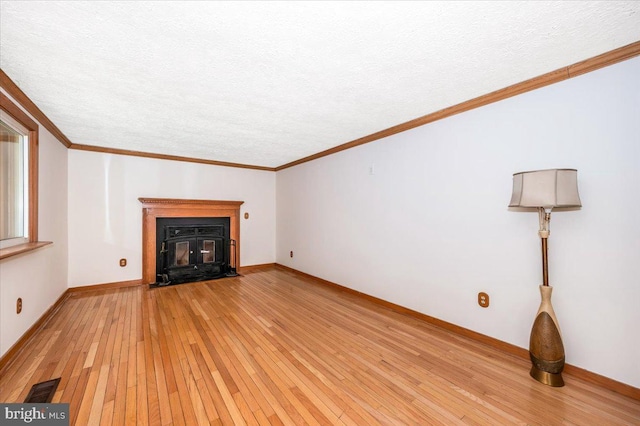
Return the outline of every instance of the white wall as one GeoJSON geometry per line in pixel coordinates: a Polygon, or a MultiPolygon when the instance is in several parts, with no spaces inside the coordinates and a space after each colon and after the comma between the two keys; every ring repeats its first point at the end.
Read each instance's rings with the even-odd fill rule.
{"type": "Polygon", "coordinates": [[[39,210],[38,225],[39,240],[53,242],[53,244],[30,252],[0,260],[0,355],[5,353],[67,289],[67,148],[41,125],[39,125],[39,210]],[[21,314],[16,314],[16,301],[20,296],[23,300],[23,309],[21,314]]]}
{"type": "Polygon", "coordinates": [[[241,266],[275,262],[275,173],[271,172],[109,154],[69,150],[69,287],[73,287],[138,279],[142,278],[142,206],[138,198],[143,197],[226,200],[244,201],[241,210],[240,230],[241,236],[240,254],[241,266]],[[127,258],[128,264],[123,268],[119,266],[119,258],[127,258]],[[250,212],[250,219],[244,220],[244,212],[250,212]]]}
{"type": "Polygon", "coordinates": [[[552,213],[550,246],[550,279],[554,289],[553,301],[564,339],[568,363],[640,388],[640,334],[640,103],[640,57],[589,74],[490,105],[277,173],[277,262],[348,287],[525,348],[540,299],[541,269],[537,214],[508,211],[513,172],[556,167],[577,168],[583,207],[580,211],[552,213]],[[477,292],[486,290],[492,299],[488,310],[477,306],[477,292]]]}

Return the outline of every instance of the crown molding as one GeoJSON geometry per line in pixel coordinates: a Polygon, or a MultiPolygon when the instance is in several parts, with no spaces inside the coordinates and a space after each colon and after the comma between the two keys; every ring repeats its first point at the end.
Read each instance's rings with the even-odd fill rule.
{"type": "Polygon", "coordinates": [[[89,145],[78,144],[72,143],[69,149],[94,152],[113,154],[166,160],[186,162],[203,164],[227,167],[250,169],[275,172],[275,168],[269,167],[236,163],[187,157],[161,154],[112,148],[107,148],[89,145]]]}
{"type": "Polygon", "coordinates": [[[64,145],[68,148],[73,144],[58,128],[38,107],[9,77],[1,68],[0,71],[0,86],[16,101],[64,145]]]}
{"type": "Polygon", "coordinates": [[[1,68],[0,70],[0,86],[18,103],[53,135],[61,143],[68,148],[86,151],[159,159],[229,167],[260,170],[273,172],[276,168],[219,161],[195,158],[144,152],[79,144],[71,142],[67,137],[39,108],[17,85],[1,68]]]}
{"type": "Polygon", "coordinates": [[[276,167],[276,171],[282,170],[381,139],[399,133],[464,112],[506,99],[521,94],[575,77],[640,55],[640,41],[625,46],[588,59],[550,72],[539,76],[446,108],[357,139],[283,165],[276,167]]]}
{"type": "Polygon", "coordinates": [[[632,58],[640,55],[640,40],[622,47],[504,88],[388,128],[300,159],[275,167],[269,167],[195,158],[103,147],[72,143],[8,76],[4,71],[0,68],[0,86],[64,145],[68,148],[86,151],[195,163],[229,167],[250,169],[276,172],[362,145],[433,122],[556,83],[588,73],[632,58]]]}

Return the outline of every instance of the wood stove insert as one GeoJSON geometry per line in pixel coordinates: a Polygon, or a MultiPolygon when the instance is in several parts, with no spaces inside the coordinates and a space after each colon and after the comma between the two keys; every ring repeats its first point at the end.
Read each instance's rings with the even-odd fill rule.
{"type": "Polygon", "coordinates": [[[212,218],[156,218],[156,276],[158,285],[175,284],[220,278],[232,272],[229,267],[231,242],[229,236],[230,219],[226,217],[212,218]]]}

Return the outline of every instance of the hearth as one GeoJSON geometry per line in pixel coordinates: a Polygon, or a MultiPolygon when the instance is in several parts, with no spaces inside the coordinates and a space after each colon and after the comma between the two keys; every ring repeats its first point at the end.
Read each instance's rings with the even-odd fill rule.
{"type": "Polygon", "coordinates": [[[156,273],[158,285],[175,284],[215,279],[234,274],[235,270],[230,267],[231,251],[235,246],[230,238],[230,217],[193,217],[173,218],[156,218],[156,273]]]}

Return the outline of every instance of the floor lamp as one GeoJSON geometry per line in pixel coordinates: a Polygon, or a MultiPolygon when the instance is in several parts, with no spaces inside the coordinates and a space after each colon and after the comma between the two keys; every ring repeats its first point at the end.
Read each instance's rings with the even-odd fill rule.
{"type": "Polygon", "coordinates": [[[549,284],[548,273],[548,241],[551,212],[552,208],[572,208],[581,207],[577,184],[577,169],[552,169],[515,173],[513,177],[513,189],[511,201],[508,207],[529,208],[537,208],[540,224],[539,235],[541,239],[542,257],[543,283],[540,287],[541,297],[541,304],[536,316],[531,333],[529,351],[532,367],[530,373],[532,377],[542,383],[557,387],[563,386],[564,382],[561,374],[565,363],[565,355],[559,326],[551,302],[552,288],[549,284]]]}

